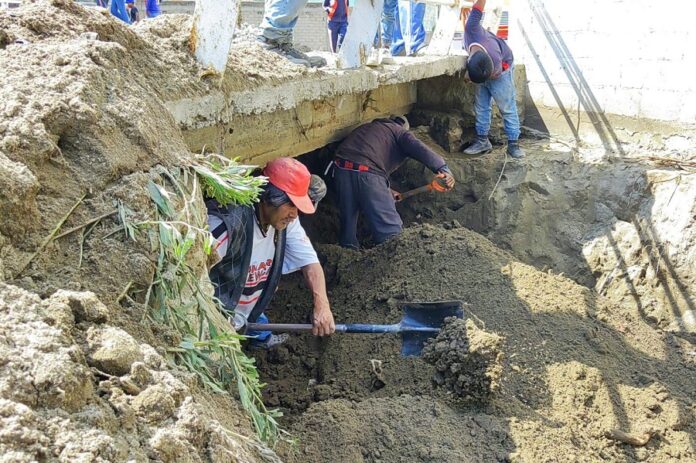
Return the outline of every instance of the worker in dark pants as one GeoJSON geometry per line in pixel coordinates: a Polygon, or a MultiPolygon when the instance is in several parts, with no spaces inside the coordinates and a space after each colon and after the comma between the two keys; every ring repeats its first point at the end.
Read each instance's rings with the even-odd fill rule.
{"type": "Polygon", "coordinates": [[[400,233],[402,229],[402,221],[396,209],[396,200],[399,194],[390,189],[389,176],[409,158],[415,159],[443,177],[447,189],[453,189],[455,181],[444,159],[408,131],[409,127],[407,119],[403,116],[393,116],[386,119],[378,119],[356,129],[339,145],[334,162],[334,176],[340,214],[340,229],[339,244],[344,247],[358,249],[357,230],[358,213],[363,213],[369,225],[373,241],[378,244],[400,233]]]}

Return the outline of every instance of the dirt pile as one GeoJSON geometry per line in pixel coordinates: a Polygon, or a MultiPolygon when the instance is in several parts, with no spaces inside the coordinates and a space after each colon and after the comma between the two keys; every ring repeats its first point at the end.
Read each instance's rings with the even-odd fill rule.
{"type": "MultiPolygon", "coordinates": [[[[70,0],[36,1],[20,9],[0,11],[0,68],[4,77],[0,89],[0,348],[0,461],[261,461],[260,449],[249,437],[252,433],[248,419],[229,395],[212,395],[202,390],[193,378],[176,369],[168,360],[167,349],[180,341],[178,334],[149,320],[146,300],[158,258],[145,240],[135,242],[126,237],[117,214],[125,210],[133,221],[152,219],[154,210],[147,189],[148,180],[158,178],[168,168],[187,163],[190,154],[165,101],[207,93],[221,84],[206,77],[186,49],[185,17],[166,16],[131,29],[105,12],[84,8],[70,0]]],[[[205,273],[205,255],[195,255],[191,263],[205,273]]],[[[256,59],[275,61],[279,57],[260,51],[256,59]]],[[[201,198],[190,207],[204,211],[201,198]]],[[[244,82],[248,74],[237,74],[237,81],[244,82]]],[[[235,80],[233,64],[228,77],[235,80]]]]}
{"type": "Polygon", "coordinates": [[[452,317],[445,320],[441,332],[434,338],[428,341],[423,350],[422,356],[424,361],[435,366],[436,371],[433,377],[434,384],[440,387],[444,387],[458,396],[466,400],[485,401],[498,387],[503,368],[502,364],[503,354],[501,350],[503,339],[498,335],[479,329],[471,319],[465,320],[452,317]]]}
{"type": "MultiPolygon", "coordinates": [[[[448,223],[446,227],[419,225],[405,230],[401,236],[373,249],[355,252],[328,245],[319,246],[328,280],[333,310],[339,322],[393,323],[401,319],[399,304],[408,301],[461,300],[465,303],[465,318],[480,320],[486,330],[504,338],[499,349],[505,353],[498,390],[484,405],[456,400],[442,388],[433,387],[431,379],[437,370],[419,358],[401,358],[399,338],[388,335],[336,335],[324,341],[302,336],[293,337],[287,346],[258,356],[263,379],[268,382],[267,400],[289,412],[287,422],[299,438],[299,454],[284,453],[289,461],[323,461],[329,455],[332,461],[462,461],[462,455],[472,455],[471,461],[547,461],[572,456],[579,461],[670,461],[693,458],[695,371],[691,347],[674,336],[646,328],[642,321],[614,311],[611,303],[569,279],[522,264],[478,234],[448,223]],[[645,447],[634,447],[605,437],[614,430],[643,435],[649,427],[654,433],[645,447]],[[380,360],[384,387],[373,388],[372,360],[380,360]]],[[[300,322],[306,318],[312,298],[297,279],[287,279],[279,290],[269,315],[273,321],[300,322]]]]}

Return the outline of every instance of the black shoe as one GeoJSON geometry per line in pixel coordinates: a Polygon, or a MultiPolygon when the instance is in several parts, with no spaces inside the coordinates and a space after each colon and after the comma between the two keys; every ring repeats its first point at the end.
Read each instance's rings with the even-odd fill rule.
{"type": "Polygon", "coordinates": [[[471,155],[486,154],[492,150],[492,145],[489,140],[487,136],[477,135],[476,140],[468,147],[462,152],[465,154],[471,155]]]}
{"type": "Polygon", "coordinates": [[[327,63],[325,59],[321,57],[311,57],[293,47],[291,44],[278,42],[269,39],[263,36],[259,36],[257,40],[260,45],[267,50],[272,51],[283,56],[295,64],[302,65],[308,67],[321,67],[326,65],[327,63]]]}
{"type": "Polygon", "coordinates": [[[521,147],[520,148],[519,143],[516,139],[515,141],[509,140],[507,148],[507,154],[511,157],[517,159],[524,158],[525,154],[521,147]]]}

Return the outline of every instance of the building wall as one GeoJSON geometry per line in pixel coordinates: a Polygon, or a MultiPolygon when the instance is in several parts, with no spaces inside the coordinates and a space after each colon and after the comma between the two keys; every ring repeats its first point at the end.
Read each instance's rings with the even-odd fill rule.
{"type": "Polygon", "coordinates": [[[663,4],[645,0],[586,0],[582,3],[559,0],[512,0],[510,28],[510,43],[517,61],[526,65],[530,97],[536,104],[557,107],[564,111],[601,112],[684,123],[696,123],[696,81],[692,74],[696,67],[696,54],[692,51],[696,40],[694,24],[696,4],[693,0],[677,0],[663,4]]]}

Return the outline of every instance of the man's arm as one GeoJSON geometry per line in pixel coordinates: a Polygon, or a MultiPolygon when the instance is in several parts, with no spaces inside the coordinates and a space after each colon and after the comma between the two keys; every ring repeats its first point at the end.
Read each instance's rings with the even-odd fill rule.
{"type": "Polygon", "coordinates": [[[485,8],[486,0],[477,0],[474,4],[472,8],[474,9],[478,9],[479,11],[483,12],[485,8]]]}
{"type": "Polygon", "coordinates": [[[314,304],[312,323],[314,327],[312,331],[314,335],[323,336],[331,334],[335,331],[335,324],[333,315],[331,311],[326,289],[325,279],[323,269],[319,263],[313,263],[302,267],[302,271],[305,281],[313,296],[314,304]]]}

